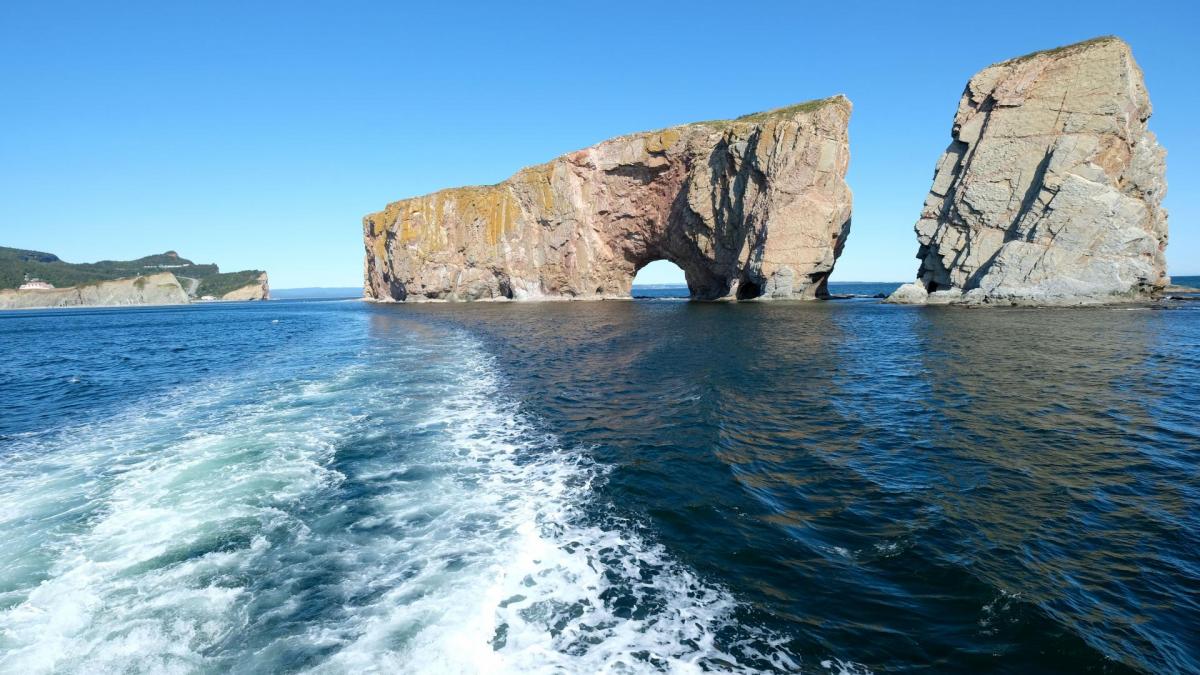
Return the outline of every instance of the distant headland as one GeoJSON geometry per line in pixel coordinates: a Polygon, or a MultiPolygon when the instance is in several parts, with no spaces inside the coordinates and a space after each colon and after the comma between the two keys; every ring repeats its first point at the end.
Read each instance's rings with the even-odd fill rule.
{"type": "Polygon", "coordinates": [[[88,306],[184,304],[195,301],[229,301],[264,300],[270,297],[267,273],[258,269],[222,273],[216,264],[197,264],[171,251],[128,261],[105,260],[93,263],[68,263],[52,253],[4,247],[0,247],[0,309],[88,306]]]}

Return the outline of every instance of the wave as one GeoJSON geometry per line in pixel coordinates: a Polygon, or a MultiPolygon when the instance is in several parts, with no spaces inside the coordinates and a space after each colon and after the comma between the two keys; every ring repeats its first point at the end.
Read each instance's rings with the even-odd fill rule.
{"type": "Polygon", "coordinates": [[[249,586],[239,580],[276,543],[305,536],[305,526],[292,509],[304,497],[343,480],[329,465],[338,434],[355,420],[334,420],[330,411],[303,422],[294,406],[320,394],[317,386],[277,389],[273,399],[234,404],[246,393],[237,381],[211,383],[207,390],[188,397],[180,392],[114,418],[77,425],[53,434],[37,436],[14,448],[0,474],[6,489],[0,500],[0,529],[7,541],[0,580],[0,670],[16,672],[195,672],[211,661],[210,650],[241,627],[249,586]]]}
{"type": "Polygon", "coordinates": [[[738,623],[738,604],[727,590],[708,583],[594,498],[605,471],[584,448],[566,448],[522,414],[486,352],[465,333],[450,333],[372,347],[342,360],[332,376],[304,377],[273,364],[118,416],[15,442],[1,471],[0,532],[9,543],[0,555],[0,670],[26,672],[411,671],[434,672],[670,672],[797,670],[801,659],[787,650],[785,637],[738,623]]]}
{"type": "MultiPolygon", "coordinates": [[[[390,665],[421,664],[421,669],[439,672],[631,672],[641,670],[696,671],[719,665],[724,670],[739,670],[739,658],[714,648],[715,635],[730,622],[736,602],[723,590],[707,585],[675,561],[661,547],[614,523],[588,524],[591,488],[605,473],[583,453],[562,448],[554,437],[541,433],[514,411],[516,405],[503,397],[487,357],[474,352],[456,391],[427,426],[444,430],[445,450],[462,463],[455,513],[440,512],[444,526],[458,531],[438,533],[442,549],[471,543],[491,549],[487,561],[452,579],[416,580],[393,589],[393,597],[382,598],[356,640],[316,670],[342,672],[376,665],[388,641],[409,625],[420,626],[390,665]],[[414,601],[402,600],[416,585],[430,591],[414,601]],[[486,533],[470,532],[472,522],[487,521],[486,533]]],[[[797,663],[782,652],[772,655],[780,667],[794,667],[797,663]]],[[[450,558],[469,555],[469,550],[455,550],[450,558]]],[[[397,513],[394,504],[379,510],[397,513]]]]}

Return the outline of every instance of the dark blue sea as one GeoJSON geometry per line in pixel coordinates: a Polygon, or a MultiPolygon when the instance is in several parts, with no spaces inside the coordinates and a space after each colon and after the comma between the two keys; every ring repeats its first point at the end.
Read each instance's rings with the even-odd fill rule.
{"type": "MultiPolygon", "coordinates": [[[[838,300],[862,298],[882,299],[889,295],[901,285],[900,283],[878,282],[830,282],[828,290],[832,298],[838,300]]],[[[688,298],[689,292],[686,285],[677,284],[634,285],[631,295],[637,300],[672,299],[680,300],[688,298]]]]}
{"type": "Polygon", "coordinates": [[[709,672],[906,673],[1196,673],[1200,667],[1200,302],[1060,310],[898,307],[868,297],[890,287],[830,290],[853,298],[817,303],[706,304],[666,299],[535,304],[371,305],[356,301],[283,301],[179,307],[5,312],[0,315],[0,669],[4,673],[709,672]]]}

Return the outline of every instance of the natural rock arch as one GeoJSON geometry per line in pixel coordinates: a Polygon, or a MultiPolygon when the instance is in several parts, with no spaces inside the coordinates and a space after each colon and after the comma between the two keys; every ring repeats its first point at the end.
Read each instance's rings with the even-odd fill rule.
{"type": "Polygon", "coordinates": [[[665,285],[676,286],[685,284],[683,269],[667,259],[657,259],[637,268],[635,272],[635,276],[632,283],[634,288],[641,286],[660,286],[665,285]]]}
{"type": "Polygon", "coordinates": [[[851,195],[844,179],[849,159],[847,128],[851,105],[840,96],[731,120],[699,123],[616,138],[522,171],[498,185],[456,188],[398,202],[364,218],[366,297],[386,301],[628,297],[636,271],[653,260],[666,259],[683,269],[693,299],[817,298],[825,295],[825,282],[849,232],[851,195]]]}

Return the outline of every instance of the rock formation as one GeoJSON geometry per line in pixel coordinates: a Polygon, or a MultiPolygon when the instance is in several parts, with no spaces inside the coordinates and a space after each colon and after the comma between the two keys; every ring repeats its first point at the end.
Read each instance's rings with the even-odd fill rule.
{"type": "Polygon", "coordinates": [[[1164,251],[1167,241],[1167,213],[1159,206],[1165,191],[1165,153],[1145,126],[1152,110],[1141,72],[1124,41],[1109,37],[1024,56],[988,67],[971,78],[960,101],[953,128],[953,141],[937,165],[932,187],[915,228],[920,243],[918,281],[902,287],[888,300],[905,303],[1082,304],[1136,300],[1156,296],[1167,283],[1164,251]]]}
{"type": "Polygon", "coordinates": [[[175,276],[167,271],[138,277],[96,282],[63,288],[26,290],[0,289],[0,309],[15,309],[107,305],[152,305],[185,304],[190,300],[175,276]]]}
{"type": "Polygon", "coordinates": [[[269,299],[268,274],[260,269],[223,273],[216,264],[196,264],[172,250],[131,260],[104,260],[93,263],[68,263],[52,253],[0,246],[0,309],[101,305],[178,304],[197,299],[241,301],[269,299]],[[176,287],[182,291],[182,298],[175,291],[176,287]]]}
{"type": "Polygon", "coordinates": [[[261,272],[254,282],[246,285],[224,294],[221,299],[227,301],[245,301],[268,300],[270,297],[268,277],[266,272],[261,272]]]}
{"type": "Polygon", "coordinates": [[[653,260],[666,259],[682,267],[693,299],[815,298],[826,295],[826,282],[850,229],[851,194],[844,179],[849,159],[847,125],[852,106],[845,97],[839,96],[730,120],[698,123],[615,138],[522,171],[497,185],[451,189],[396,202],[364,218],[366,298],[387,301],[628,297],[636,271],[653,260]]]}

